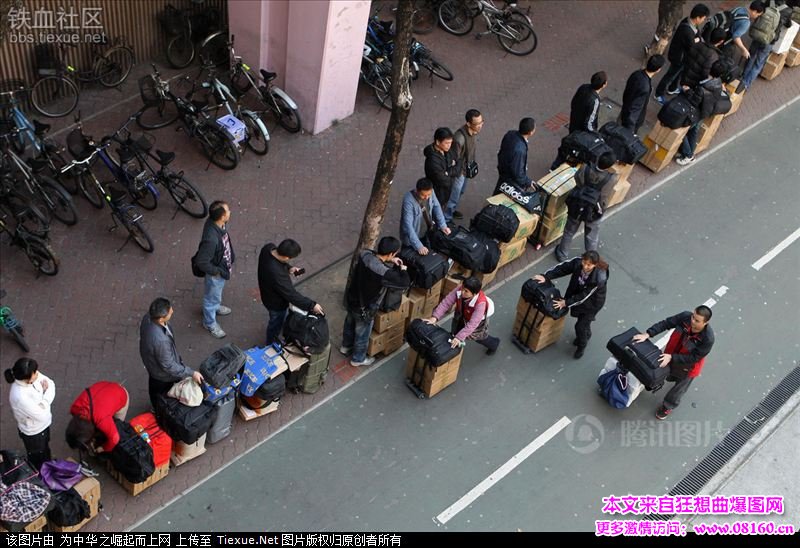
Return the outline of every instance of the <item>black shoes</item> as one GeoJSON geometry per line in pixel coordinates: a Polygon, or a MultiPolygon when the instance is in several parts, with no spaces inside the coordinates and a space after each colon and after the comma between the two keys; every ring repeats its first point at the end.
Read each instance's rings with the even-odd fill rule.
{"type": "Polygon", "coordinates": [[[463,217],[463,213],[457,210],[453,212],[453,216],[451,216],[455,219],[462,219],[463,217]]]}
{"type": "Polygon", "coordinates": [[[585,349],[581,347],[577,347],[579,348],[576,348],[574,355],[573,354],[574,359],[579,359],[584,355],[584,351],[585,349]]]}

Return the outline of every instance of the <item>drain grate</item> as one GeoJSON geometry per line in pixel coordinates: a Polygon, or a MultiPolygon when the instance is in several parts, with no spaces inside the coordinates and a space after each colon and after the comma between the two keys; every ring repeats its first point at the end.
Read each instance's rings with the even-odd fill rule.
{"type": "MultiPolygon", "coordinates": [[[[733,428],[720,443],[677,484],[667,495],[674,496],[689,496],[696,495],[708,482],[744,445],[783,404],[791,398],[800,388],[800,365],[788,373],[752,411],[733,428]]],[[[675,514],[649,514],[643,516],[642,520],[661,521],[669,520],[675,514]]]]}

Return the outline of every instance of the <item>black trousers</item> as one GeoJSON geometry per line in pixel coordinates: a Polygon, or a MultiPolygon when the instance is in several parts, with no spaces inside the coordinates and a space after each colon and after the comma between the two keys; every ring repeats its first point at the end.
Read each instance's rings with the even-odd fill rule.
{"type": "Polygon", "coordinates": [[[50,435],[50,428],[49,426],[38,434],[30,435],[23,434],[20,430],[19,435],[22,440],[26,450],[27,455],[27,459],[37,470],[41,469],[41,465],[45,462],[51,460],[51,452],[49,447],[50,435]]]}
{"type": "Polygon", "coordinates": [[[576,345],[579,348],[585,348],[592,335],[591,330],[591,324],[595,319],[595,314],[581,314],[577,316],[577,321],[575,325],[576,345]]]}
{"type": "Polygon", "coordinates": [[[678,64],[670,63],[669,67],[656,88],[655,95],[660,97],[664,95],[668,89],[673,90],[678,88],[679,80],[680,75],[683,69],[683,66],[678,64]]]}
{"type": "Polygon", "coordinates": [[[149,396],[154,410],[156,406],[156,396],[158,395],[167,393],[174,383],[170,381],[160,381],[153,378],[149,376],[148,386],[149,396]]]}
{"type": "Polygon", "coordinates": [[[670,376],[666,379],[675,383],[674,385],[666,395],[663,402],[664,407],[668,409],[674,409],[678,407],[683,396],[688,390],[694,378],[686,377],[682,379],[678,379],[674,377],[670,376]]]}

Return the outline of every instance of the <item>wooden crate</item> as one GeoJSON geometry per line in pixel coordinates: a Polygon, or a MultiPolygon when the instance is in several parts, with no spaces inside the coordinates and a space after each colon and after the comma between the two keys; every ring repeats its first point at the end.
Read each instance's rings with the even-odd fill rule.
{"type": "Polygon", "coordinates": [[[556,218],[566,211],[566,199],[570,192],[575,186],[575,181],[574,176],[578,169],[565,163],[560,165],[554,170],[537,181],[536,184],[548,195],[543,212],[543,218],[556,218]]]}
{"type": "Polygon", "coordinates": [[[412,349],[409,349],[406,370],[406,377],[419,388],[429,398],[437,394],[442,390],[456,381],[462,357],[463,351],[458,353],[456,357],[438,367],[434,368],[427,365],[422,358],[418,359],[418,353],[412,349]]]}
{"type": "Polygon", "coordinates": [[[778,76],[782,71],[785,65],[785,62],[788,56],[788,51],[781,54],[770,53],[766,63],[759,76],[767,80],[772,80],[778,76]]]}
{"type": "Polygon", "coordinates": [[[533,234],[539,221],[539,215],[528,212],[523,206],[515,202],[510,198],[504,194],[498,194],[487,199],[487,203],[497,205],[503,205],[512,209],[516,215],[519,221],[519,226],[512,240],[516,240],[529,237],[533,234]]]}
{"type": "Polygon", "coordinates": [[[707,149],[716,133],[718,130],[725,115],[723,114],[719,114],[706,119],[701,124],[698,133],[697,143],[695,149],[695,154],[702,152],[707,149]]]}
{"type": "Polygon", "coordinates": [[[405,316],[400,321],[380,334],[373,330],[370,334],[367,350],[367,356],[374,356],[380,354],[386,355],[390,354],[402,346],[405,332],[405,316]]]}
{"type": "Polygon", "coordinates": [[[237,399],[237,413],[243,420],[247,422],[274,412],[279,408],[280,402],[273,402],[261,409],[254,410],[247,407],[239,401],[237,399]]]}
{"type": "Polygon", "coordinates": [[[566,323],[567,315],[558,319],[554,319],[544,315],[520,297],[517,306],[513,334],[521,343],[532,351],[537,352],[557,342],[560,338],[566,323]]]}
{"type": "Polygon", "coordinates": [[[131,483],[113,468],[109,460],[107,469],[112,478],[122,485],[130,495],[137,496],[144,491],[168,475],[169,471],[169,463],[168,463],[156,468],[153,474],[145,481],[137,483],[131,483]]]}
{"type": "Polygon", "coordinates": [[[546,246],[560,238],[563,233],[567,218],[567,213],[565,212],[561,215],[554,219],[545,218],[541,225],[539,234],[538,235],[538,240],[542,245],[546,246]]]}
{"type": "Polygon", "coordinates": [[[518,240],[513,240],[508,243],[501,243],[500,246],[501,253],[497,268],[499,268],[515,260],[524,254],[527,243],[527,238],[523,238],[518,240]]]}
{"type": "MultiPolygon", "coordinates": [[[[76,491],[87,503],[90,509],[90,516],[74,526],[59,526],[52,523],[48,524],[48,531],[53,532],[66,533],[78,531],[88,522],[98,515],[101,497],[101,484],[95,477],[86,477],[73,487],[76,491]]],[[[68,460],[75,462],[70,457],[68,460]]]]}
{"type": "MultiPolygon", "coordinates": [[[[22,532],[29,533],[35,533],[42,532],[47,524],[47,520],[45,514],[43,514],[31,522],[22,529],[22,532]]],[[[4,528],[0,523],[0,532],[8,532],[6,528],[4,528]]]]}
{"type": "Polygon", "coordinates": [[[389,312],[380,312],[375,315],[373,326],[373,332],[382,333],[397,325],[402,325],[405,319],[409,314],[410,302],[407,296],[403,295],[401,305],[397,310],[389,312]]]}

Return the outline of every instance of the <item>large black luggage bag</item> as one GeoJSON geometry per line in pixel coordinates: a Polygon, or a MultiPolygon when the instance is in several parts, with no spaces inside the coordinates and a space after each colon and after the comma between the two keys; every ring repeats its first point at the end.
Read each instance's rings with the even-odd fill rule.
{"type": "Polygon", "coordinates": [[[579,130],[571,133],[563,139],[559,150],[562,156],[566,158],[568,163],[572,164],[583,163],[587,163],[596,164],[601,155],[612,150],[604,141],[602,137],[599,133],[579,130]]]}
{"type": "Polygon", "coordinates": [[[690,126],[698,120],[699,114],[696,108],[684,93],[680,93],[668,102],[662,106],[657,115],[657,118],[661,124],[670,129],[677,129],[690,126]]]}
{"type": "Polygon", "coordinates": [[[451,334],[446,330],[438,326],[425,323],[422,319],[415,319],[409,325],[406,335],[407,343],[424,358],[427,364],[433,367],[437,367],[449,361],[461,352],[461,347],[452,348],[450,342],[452,338],[451,334]]]}
{"type": "Polygon", "coordinates": [[[214,404],[204,401],[200,406],[194,407],[186,406],[176,399],[161,394],[156,399],[155,414],[158,425],[174,440],[183,442],[190,445],[194,443],[202,436],[207,433],[215,419],[217,408],[214,404]]]}
{"type": "Polygon", "coordinates": [[[139,483],[144,481],[155,472],[154,455],[151,447],[134,429],[130,424],[115,418],[114,421],[120,437],[119,441],[110,454],[110,461],[114,469],[122,475],[128,481],[132,483],[139,483]]]}
{"type": "Polygon", "coordinates": [[[447,275],[450,266],[446,257],[436,252],[429,252],[428,255],[420,255],[414,250],[407,247],[402,250],[399,256],[403,262],[407,267],[413,286],[424,289],[430,289],[447,275]]]}
{"type": "Polygon", "coordinates": [[[528,279],[523,285],[521,292],[522,298],[544,314],[552,318],[557,319],[562,317],[567,314],[569,308],[554,309],[554,301],[562,299],[560,292],[552,283],[547,281],[541,284],[532,279],[528,279]]]}
{"type": "Polygon", "coordinates": [[[245,354],[240,348],[233,344],[228,344],[214,352],[201,363],[199,370],[206,382],[212,386],[219,388],[223,388],[228,386],[245,364],[245,354]]]}
{"type": "Polygon", "coordinates": [[[511,241],[519,228],[519,220],[515,212],[510,208],[503,205],[489,204],[482,209],[472,220],[470,226],[470,230],[479,232],[497,240],[507,243],[511,241]]]}
{"type": "Polygon", "coordinates": [[[607,344],[607,348],[618,361],[621,367],[631,372],[644,386],[647,391],[655,391],[661,388],[669,373],[669,367],[660,368],[658,360],[663,352],[649,339],[640,343],[633,343],[632,338],[640,333],[636,328],[632,328],[610,339],[607,344]]]}
{"type": "Polygon", "coordinates": [[[292,306],[289,310],[283,329],[283,338],[287,344],[294,344],[308,353],[318,352],[325,348],[329,343],[329,327],[325,316],[308,313],[292,306]]]}
{"type": "Polygon", "coordinates": [[[445,235],[442,231],[437,231],[430,236],[431,246],[436,250],[449,257],[457,263],[470,270],[481,270],[484,266],[484,259],[487,249],[485,242],[465,228],[460,226],[454,228],[449,235],[445,235]]]}
{"type": "Polygon", "coordinates": [[[632,131],[614,122],[608,122],[601,127],[600,132],[606,144],[612,149],[615,154],[617,161],[627,164],[634,164],[646,154],[648,150],[640,140],[634,135],[632,131]]]}

